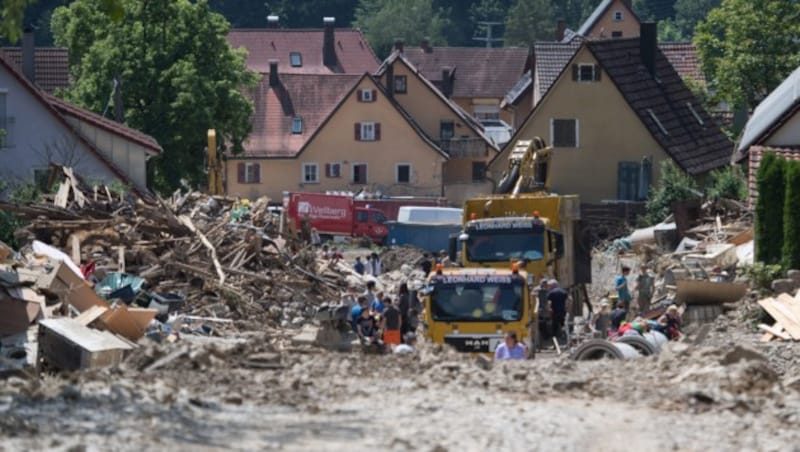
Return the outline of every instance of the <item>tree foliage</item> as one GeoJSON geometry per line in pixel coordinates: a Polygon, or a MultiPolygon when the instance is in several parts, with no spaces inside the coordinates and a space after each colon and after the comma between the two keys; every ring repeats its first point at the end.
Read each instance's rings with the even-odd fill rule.
{"type": "Polygon", "coordinates": [[[103,0],[76,0],[67,7],[58,8],[53,15],[52,26],[57,44],[70,48],[71,71],[76,80],[66,94],[70,100],[97,112],[103,112],[108,106],[116,77],[121,83],[121,96],[127,125],[156,137],[164,150],[151,169],[151,180],[160,191],[175,188],[183,177],[193,184],[201,184],[205,178],[203,160],[207,128],[216,128],[224,148],[233,152],[241,151],[241,142],[249,135],[252,104],[241,91],[255,82],[255,76],[246,70],[244,54],[231,49],[225,38],[229,26],[224,17],[211,11],[206,0],[191,2],[187,0],[123,0],[124,18],[117,23],[99,10],[103,0]]]}
{"type": "Polygon", "coordinates": [[[721,0],[677,0],[674,5],[675,15],[674,23],[677,28],[682,40],[691,40],[694,35],[696,25],[705,20],[709,12],[721,4],[721,0]]]}
{"type": "Polygon", "coordinates": [[[784,237],[782,254],[783,260],[783,264],[786,269],[800,269],[800,207],[800,166],[800,161],[787,161],[785,172],[785,192],[783,225],[784,231],[784,237]]]}
{"type": "MultiPolygon", "coordinates": [[[[266,14],[277,14],[280,18],[281,27],[294,28],[323,27],[323,17],[335,17],[338,26],[349,26],[355,17],[355,13],[358,2],[354,0],[267,0],[263,6],[266,14]]],[[[234,5],[238,8],[243,8],[242,3],[248,3],[241,0],[226,0],[229,4],[234,5]]],[[[245,12],[244,17],[253,16],[252,13],[245,12]]],[[[238,13],[235,17],[241,17],[238,13]]],[[[242,25],[234,24],[239,27],[242,25]]]]}
{"type": "Polygon", "coordinates": [[[657,22],[669,18],[675,18],[675,0],[633,0],[632,5],[634,10],[641,20],[655,21],[657,22]]]}
{"type": "Polygon", "coordinates": [[[758,197],[755,209],[755,242],[756,260],[768,264],[777,264],[781,262],[783,242],[785,187],[785,161],[773,153],[765,153],[759,166],[756,179],[758,191],[758,197]]]}
{"type": "Polygon", "coordinates": [[[675,202],[696,198],[701,194],[694,179],[682,170],[671,160],[666,160],[661,163],[659,180],[657,185],[652,189],[646,205],[648,223],[653,224],[663,221],[671,212],[671,205],[675,202]]]}
{"type": "Polygon", "coordinates": [[[723,168],[715,170],[711,172],[711,183],[707,191],[707,197],[713,200],[729,199],[742,201],[746,199],[748,194],[746,177],[738,166],[728,166],[723,168]]]}
{"type": "Polygon", "coordinates": [[[694,41],[698,49],[703,71],[713,80],[713,87],[721,99],[735,105],[746,105],[752,109],[795,68],[800,64],[800,42],[797,38],[800,33],[800,3],[792,0],[723,0],[720,7],[711,10],[706,20],[697,25],[694,41]]]}
{"type": "Polygon", "coordinates": [[[530,46],[537,40],[552,40],[554,33],[553,8],[551,0],[517,0],[509,11],[506,21],[506,26],[505,45],[530,46]]]}
{"type": "Polygon", "coordinates": [[[362,29],[371,45],[379,57],[385,57],[390,53],[394,41],[397,37],[408,43],[417,44],[425,37],[429,38],[432,45],[439,45],[446,44],[443,34],[443,29],[448,25],[448,11],[434,8],[432,0],[409,0],[401,2],[390,0],[362,0],[356,10],[354,25],[362,29]]]}

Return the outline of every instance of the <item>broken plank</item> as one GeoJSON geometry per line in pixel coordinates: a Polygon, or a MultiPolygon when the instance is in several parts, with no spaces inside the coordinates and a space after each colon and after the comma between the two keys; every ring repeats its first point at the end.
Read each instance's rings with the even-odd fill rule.
{"type": "Polygon", "coordinates": [[[800,340],[800,324],[794,318],[790,311],[787,310],[779,301],[772,298],[767,298],[758,301],[758,304],[768,312],[776,321],[780,323],[793,339],[800,340]]]}
{"type": "Polygon", "coordinates": [[[197,236],[203,244],[209,251],[211,255],[211,258],[219,278],[219,284],[225,284],[225,275],[222,269],[222,267],[218,259],[216,249],[209,241],[205,235],[197,229],[189,217],[181,215],[177,217],[179,222],[197,236]]]}
{"type": "Polygon", "coordinates": [[[768,342],[772,336],[780,338],[786,340],[791,340],[791,336],[783,332],[781,327],[780,327],[779,323],[776,323],[777,327],[773,326],[771,327],[765,324],[759,324],[758,327],[761,330],[766,332],[765,336],[768,335],[771,337],[766,341],[762,340],[762,342],[768,342]]]}
{"type": "Polygon", "coordinates": [[[96,305],[94,305],[76,317],[75,316],[75,320],[83,326],[87,326],[104,314],[104,313],[108,311],[107,307],[96,305]]]}

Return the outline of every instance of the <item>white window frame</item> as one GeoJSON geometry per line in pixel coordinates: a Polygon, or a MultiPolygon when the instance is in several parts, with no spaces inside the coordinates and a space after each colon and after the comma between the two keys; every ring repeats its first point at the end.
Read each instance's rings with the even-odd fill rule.
{"type": "Polygon", "coordinates": [[[298,117],[293,117],[292,121],[291,132],[294,135],[301,135],[303,132],[303,122],[302,118],[298,117]],[[295,124],[299,122],[299,131],[295,131],[295,124]]]}
{"type": "Polygon", "coordinates": [[[296,52],[292,51],[294,52],[290,52],[290,66],[293,67],[302,67],[303,65],[301,52],[296,52]],[[299,60],[297,65],[293,64],[294,62],[293,58],[296,54],[299,60]]]}
{"type": "Polygon", "coordinates": [[[351,173],[350,180],[351,184],[369,185],[369,164],[365,162],[351,162],[351,173]],[[363,165],[366,169],[367,176],[365,182],[355,182],[355,167],[363,165]]]}
{"type": "Polygon", "coordinates": [[[584,83],[595,82],[595,76],[596,76],[595,72],[598,68],[596,64],[582,63],[578,63],[578,83],[584,83]],[[583,74],[582,69],[585,67],[591,67],[591,77],[588,79],[583,79],[583,74]]]}
{"type": "Polygon", "coordinates": [[[331,178],[341,178],[342,176],[342,163],[341,161],[338,161],[334,162],[328,162],[328,166],[330,164],[331,174],[334,172],[332,170],[334,166],[337,166],[339,170],[338,169],[338,174],[334,176],[335,175],[326,175],[326,177],[331,178]]]}
{"type": "Polygon", "coordinates": [[[408,78],[405,74],[402,74],[394,76],[393,82],[394,86],[393,86],[395,94],[407,94],[408,90],[408,78]],[[403,80],[403,89],[399,90],[397,86],[399,80],[403,80]]]}
{"type": "Polygon", "coordinates": [[[400,162],[396,163],[395,170],[395,183],[400,184],[411,184],[413,181],[413,164],[409,162],[400,162]],[[399,170],[401,166],[408,166],[408,181],[404,182],[399,180],[399,170]]]}
{"type": "Polygon", "coordinates": [[[362,89],[361,92],[361,101],[364,102],[374,102],[375,100],[372,95],[374,90],[370,89],[362,89]]]}
{"type": "Polygon", "coordinates": [[[319,163],[310,162],[308,163],[303,163],[301,166],[301,180],[303,184],[317,184],[320,182],[319,163]],[[314,168],[314,172],[315,180],[307,180],[306,175],[306,168],[314,168]]]}
{"type": "Polygon", "coordinates": [[[624,18],[623,11],[621,10],[615,10],[613,14],[613,21],[618,22],[622,21],[624,18]]]}
{"type": "Polygon", "coordinates": [[[578,118],[554,118],[550,117],[550,143],[552,147],[556,148],[556,147],[564,149],[580,149],[580,127],[578,118]],[[575,121],[575,147],[573,148],[560,146],[556,146],[554,139],[554,120],[568,120],[571,119],[575,121]]]}
{"type": "Polygon", "coordinates": [[[360,122],[360,141],[376,141],[375,124],[377,123],[372,121],[365,122],[360,122]],[[369,130],[370,132],[369,134],[365,133],[369,130]]]}
{"type": "Polygon", "coordinates": [[[245,162],[245,166],[244,183],[247,184],[251,184],[260,183],[260,172],[261,174],[260,162],[245,162]],[[258,166],[259,182],[256,182],[255,177],[251,177],[251,168],[254,168],[258,166]]]}

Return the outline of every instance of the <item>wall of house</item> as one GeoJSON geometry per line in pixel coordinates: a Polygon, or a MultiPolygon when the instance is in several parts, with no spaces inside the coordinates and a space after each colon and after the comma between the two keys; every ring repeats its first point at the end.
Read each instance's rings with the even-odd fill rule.
{"type": "MultiPolygon", "coordinates": [[[[555,148],[551,160],[551,179],[553,192],[565,194],[579,194],[583,203],[594,203],[617,198],[618,163],[622,161],[641,162],[643,157],[651,157],[653,162],[653,183],[657,182],[660,162],[670,157],[661,148],[638,117],[629,106],[604,71],[599,82],[577,82],[572,80],[571,71],[565,71],[537,107],[530,119],[521,129],[515,140],[542,136],[548,144],[552,143],[550,124],[551,118],[565,119],[578,118],[579,139],[578,148],[555,148]]],[[[489,170],[492,178],[498,180],[506,168],[508,155],[514,142],[508,144],[490,166],[489,170]]],[[[575,63],[596,64],[596,60],[585,47],[576,56],[575,63]]]]}
{"type": "Polygon", "coordinates": [[[800,112],[798,112],[781,126],[778,130],[774,132],[764,144],[768,146],[796,146],[800,145],[800,112]]]}
{"type": "Polygon", "coordinates": [[[105,183],[110,183],[119,179],[92,151],[78,140],[72,130],[58,120],[50,109],[17,80],[11,73],[0,66],[0,90],[7,91],[7,114],[13,121],[8,128],[10,147],[0,148],[0,180],[16,183],[33,182],[34,169],[46,169],[50,162],[72,167],[77,174],[87,179],[105,183]]]}
{"type": "Polygon", "coordinates": [[[144,147],[99,128],[91,124],[72,117],[67,117],[68,122],[75,127],[83,137],[101,151],[107,159],[113,162],[115,166],[128,176],[136,186],[142,189],[147,188],[146,161],[147,151],[144,147]]]}
{"type": "Polygon", "coordinates": [[[622,0],[615,0],[614,4],[612,4],[601,18],[597,22],[590,32],[588,37],[595,38],[612,38],[612,31],[622,31],[622,38],[626,38],[639,36],[640,30],[640,23],[636,18],[624,5],[622,0]],[[623,17],[621,21],[614,21],[614,15],[615,11],[622,11],[623,17]]]}
{"type": "MultiPolygon", "coordinates": [[[[226,165],[227,192],[231,195],[253,198],[268,196],[275,201],[281,201],[283,191],[300,191],[323,192],[331,190],[355,191],[365,186],[352,183],[353,172],[352,165],[356,163],[366,163],[368,176],[367,190],[393,195],[442,196],[442,166],[445,158],[424,141],[411,126],[380,92],[376,101],[371,103],[358,102],[355,90],[316,135],[303,152],[295,158],[248,160],[229,159],[226,165]],[[237,164],[241,161],[261,163],[261,182],[257,184],[240,184],[237,180],[237,164]],[[377,141],[355,141],[354,123],[373,121],[381,124],[381,139],[377,141]],[[319,172],[319,183],[303,183],[302,167],[304,163],[317,163],[319,172]],[[412,167],[411,183],[396,183],[396,165],[400,163],[410,163],[412,167]],[[342,163],[341,177],[334,178],[325,176],[325,165],[329,163],[342,163]]],[[[358,89],[376,89],[371,79],[363,79],[358,89]]]]}

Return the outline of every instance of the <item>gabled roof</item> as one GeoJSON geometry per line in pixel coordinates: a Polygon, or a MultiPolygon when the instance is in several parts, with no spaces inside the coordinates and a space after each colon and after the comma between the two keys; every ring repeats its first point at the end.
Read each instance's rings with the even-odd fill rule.
{"type": "Polygon", "coordinates": [[[697,50],[692,42],[662,42],[658,44],[662,52],[672,65],[677,72],[684,80],[689,79],[701,83],[705,83],[706,79],[701,69],[697,50]]]}
{"type": "MultiPolygon", "coordinates": [[[[614,3],[616,0],[603,0],[581,26],[577,32],[578,35],[583,36],[587,36],[592,30],[597,23],[614,3]]],[[[622,2],[623,6],[628,10],[631,15],[639,21],[639,20],[634,11],[625,4],[625,2],[622,2]]]]}
{"type": "MultiPolygon", "coordinates": [[[[4,56],[0,55],[0,68],[4,68],[26,88],[32,95],[36,99],[51,113],[56,121],[61,123],[66,128],[72,132],[78,141],[93,153],[107,168],[124,182],[135,188],[131,179],[100,151],[97,147],[82,136],[67,120],[50,99],[54,97],[48,95],[42,90],[36,86],[6,60],[4,56]]],[[[142,133],[120,124],[115,129],[108,131],[130,141],[132,135],[142,133]],[[125,134],[122,130],[126,130],[125,134]]],[[[72,111],[80,110],[84,116],[92,115],[93,113],[79,107],[69,105],[72,111]]],[[[151,141],[156,142],[152,137],[148,137],[151,141]]],[[[138,188],[137,192],[142,193],[138,188]]]]}
{"type": "Polygon", "coordinates": [[[490,147],[496,151],[498,150],[495,144],[484,134],[483,127],[479,124],[477,120],[468,114],[450,99],[443,95],[439,89],[430,81],[421,74],[413,64],[405,56],[403,52],[395,50],[382,63],[374,75],[381,77],[389,65],[393,64],[395,61],[399,61],[406,66],[413,73],[417,75],[419,80],[453,112],[457,116],[468,125],[476,135],[484,140],[490,147]]]}
{"type": "Polygon", "coordinates": [[[340,73],[358,75],[376,70],[379,64],[378,59],[360,31],[353,29],[338,28],[334,30],[334,37],[337,67],[333,68],[323,65],[323,56],[324,29],[284,29],[270,28],[268,29],[232,29],[226,37],[233,48],[243,47],[248,50],[247,65],[250,70],[261,73],[269,73],[269,60],[274,59],[279,60],[279,73],[327,74],[340,73]],[[290,65],[290,55],[293,51],[301,54],[302,64],[299,68],[290,65]]]}
{"type": "Polygon", "coordinates": [[[787,120],[800,110],[800,67],[798,67],[755,108],[745,127],[740,141],[737,147],[738,153],[737,160],[743,158],[750,146],[756,144],[761,144],[787,120]]]}
{"type": "MultiPolygon", "coordinates": [[[[69,81],[68,51],[66,48],[50,47],[36,47],[34,53],[35,84],[43,90],[49,93],[53,92],[58,88],[64,89],[68,87],[69,81]]],[[[4,54],[8,62],[18,71],[22,73],[22,51],[20,47],[5,47],[0,49],[0,53],[4,54]]]]}
{"type": "Polygon", "coordinates": [[[534,43],[534,70],[537,72],[539,84],[539,95],[543,97],[561,73],[580,47],[584,39],[577,37],[568,42],[538,42],[534,43]]]}
{"type": "Polygon", "coordinates": [[[61,113],[91,124],[99,128],[138,144],[144,147],[149,151],[155,154],[161,153],[163,149],[153,137],[119,123],[90,111],[80,108],[54,96],[49,94],[45,94],[45,98],[50,102],[53,107],[61,113]]]}
{"type": "Polygon", "coordinates": [[[404,57],[427,79],[437,85],[441,83],[443,67],[448,67],[455,72],[452,97],[459,98],[502,98],[514,85],[527,69],[528,48],[431,47],[426,49],[421,47],[407,47],[404,51],[404,57]]]}
{"type": "Polygon", "coordinates": [[[700,102],[686,86],[681,78],[661,51],[656,49],[655,78],[650,74],[641,62],[639,38],[591,41],[587,41],[586,45],[625,99],[656,140],[681,168],[691,174],[699,174],[728,164],[732,151],[732,144],[705,110],[700,102]]]}
{"type": "Polygon", "coordinates": [[[278,88],[269,86],[269,74],[262,74],[262,78],[252,92],[254,107],[251,133],[244,143],[245,155],[251,157],[291,157],[297,154],[323,122],[355,86],[364,75],[336,74],[280,74],[278,88]],[[300,118],[302,122],[302,134],[292,134],[292,123],[294,118],[300,118]]]}
{"type": "Polygon", "coordinates": [[[506,94],[501,104],[501,108],[510,104],[512,105],[517,103],[528,90],[531,89],[533,83],[532,78],[531,71],[526,71],[523,75],[506,94]]]}

